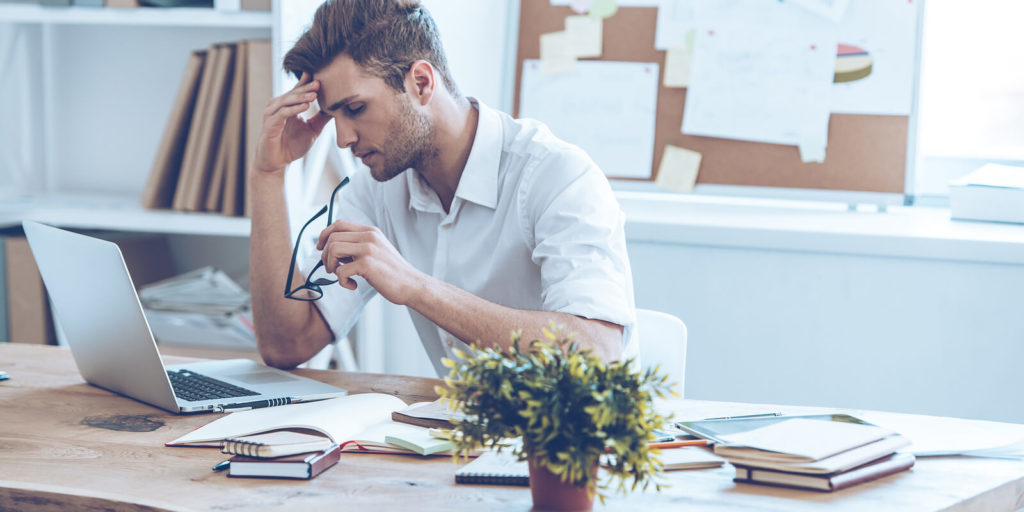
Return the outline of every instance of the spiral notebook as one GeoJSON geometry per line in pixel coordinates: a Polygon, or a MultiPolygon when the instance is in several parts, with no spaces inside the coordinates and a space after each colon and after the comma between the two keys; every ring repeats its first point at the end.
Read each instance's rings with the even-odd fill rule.
{"type": "Polygon", "coordinates": [[[529,470],[527,461],[520,461],[509,451],[498,452],[488,451],[483,453],[477,458],[456,471],[455,476],[456,483],[467,484],[481,484],[529,486],[529,470]]]}

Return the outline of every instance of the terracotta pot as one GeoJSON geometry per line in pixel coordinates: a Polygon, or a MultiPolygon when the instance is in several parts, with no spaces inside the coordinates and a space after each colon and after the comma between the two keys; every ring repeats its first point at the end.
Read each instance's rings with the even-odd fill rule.
{"type": "MultiPolygon", "coordinates": [[[[585,487],[576,487],[570,483],[561,481],[560,477],[550,472],[547,468],[537,464],[531,459],[529,463],[529,478],[534,510],[565,511],[587,511],[593,508],[593,496],[589,496],[585,487]]],[[[597,469],[595,465],[595,474],[597,469]]]]}

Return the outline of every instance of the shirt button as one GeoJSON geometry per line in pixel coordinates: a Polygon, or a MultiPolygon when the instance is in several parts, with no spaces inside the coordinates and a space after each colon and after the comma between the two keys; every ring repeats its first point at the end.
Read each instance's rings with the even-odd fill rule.
{"type": "Polygon", "coordinates": [[[454,340],[450,337],[446,339],[446,343],[449,348],[452,348],[454,345],[454,340]]]}

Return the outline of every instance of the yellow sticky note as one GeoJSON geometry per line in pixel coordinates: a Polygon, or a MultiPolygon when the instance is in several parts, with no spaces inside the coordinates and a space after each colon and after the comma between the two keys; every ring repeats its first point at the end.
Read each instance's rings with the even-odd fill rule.
{"type": "Polygon", "coordinates": [[[565,31],[542,34],[540,38],[541,69],[543,74],[551,74],[574,70],[576,63],[576,58],[569,44],[569,40],[565,31]]]}
{"type": "Polygon", "coordinates": [[[576,58],[583,58],[600,57],[602,53],[603,19],[582,15],[577,16],[568,16],[565,21],[565,31],[569,41],[569,45],[576,58]]]}
{"type": "Polygon", "coordinates": [[[616,0],[593,0],[590,9],[589,16],[602,19],[607,18],[613,15],[617,12],[618,6],[616,0]]]}
{"type": "Polygon", "coordinates": [[[687,87],[690,75],[690,70],[692,59],[692,50],[688,48],[678,47],[671,47],[666,52],[663,81],[665,87],[687,87]]]}
{"type": "Polygon", "coordinates": [[[681,193],[691,193],[696,183],[702,157],[701,153],[671,145],[666,145],[655,182],[658,186],[681,193]]]}

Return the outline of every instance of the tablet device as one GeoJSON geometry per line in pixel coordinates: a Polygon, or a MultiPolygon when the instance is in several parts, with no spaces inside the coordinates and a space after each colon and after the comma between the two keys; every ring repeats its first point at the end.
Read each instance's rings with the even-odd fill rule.
{"type": "Polygon", "coordinates": [[[784,415],[746,418],[716,419],[677,422],[676,427],[692,435],[711,441],[712,443],[725,444],[719,436],[749,431],[793,418],[800,418],[827,421],[836,421],[869,425],[873,424],[847,414],[838,413],[834,414],[784,415]]]}

